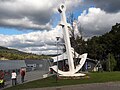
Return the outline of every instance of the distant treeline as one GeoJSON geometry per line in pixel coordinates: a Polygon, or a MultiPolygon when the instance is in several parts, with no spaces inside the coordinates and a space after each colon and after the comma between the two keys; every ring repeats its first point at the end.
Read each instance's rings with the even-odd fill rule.
{"type": "Polygon", "coordinates": [[[13,60],[28,60],[32,59],[33,60],[37,60],[50,59],[50,57],[45,55],[37,55],[35,54],[22,52],[14,49],[9,49],[5,47],[0,46],[0,59],[4,59],[13,60]]]}

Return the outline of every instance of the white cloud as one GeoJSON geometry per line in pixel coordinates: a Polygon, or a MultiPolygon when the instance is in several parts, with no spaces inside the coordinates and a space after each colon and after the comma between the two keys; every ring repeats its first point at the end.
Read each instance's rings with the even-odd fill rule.
{"type": "Polygon", "coordinates": [[[15,35],[0,35],[0,40],[1,46],[12,48],[18,49],[18,50],[26,52],[30,52],[40,54],[52,54],[54,53],[55,55],[56,51],[56,37],[62,37],[62,34],[61,29],[58,25],[57,27],[49,31],[45,31],[41,32],[42,31],[32,32],[27,34],[15,35]]]}
{"type": "Polygon", "coordinates": [[[101,35],[105,33],[106,32],[110,31],[113,25],[117,24],[115,23],[120,23],[120,17],[119,19],[120,15],[120,12],[116,13],[108,13],[104,11],[99,8],[89,8],[88,11],[88,13],[85,9],[83,12],[78,18],[78,22],[80,23],[83,28],[82,32],[85,38],[86,37],[91,37],[95,35],[101,35]]]}
{"type": "Polygon", "coordinates": [[[119,6],[120,0],[84,0],[84,5],[90,5],[90,3],[93,7],[93,5],[97,8],[101,8],[101,9],[106,11],[107,12],[111,13],[115,12],[113,13],[118,12],[120,11],[120,4],[119,6]]]}
{"type": "Polygon", "coordinates": [[[71,0],[65,0],[65,4],[68,11],[74,10],[75,8],[81,5],[82,1],[83,0],[73,0],[75,1],[71,0]]]}
{"type": "MultiPolygon", "coordinates": [[[[57,0],[0,0],[0,26],[3,27],[8,27],[24,29],[43,30],[50,30],[52,27],[52,20],[51,18],[52,16],[56,11],[58,7],[64,0],[59,0],[61,1],[57,0]]],[[[80,0],[75,0],[74,2],[71,0],[65,0],[65,3],[67,7],[71,9],[74,6],[78,5],[78,2],[82,1],[80,0]]]]}
{"type": "Polygon", "coordinates": [[[51,2],[48,0],[43,0],[45,1],[41,0],[1,0],[0,3],[0,26],[5,27],[19,28],[24,29],[47,29],[47,30],[51,29],[52,25],[51,27],[51,17],[54,12],[53,9],[55,6],[53,5],[57,2],[53,2],[53,0],[51,2]]]}

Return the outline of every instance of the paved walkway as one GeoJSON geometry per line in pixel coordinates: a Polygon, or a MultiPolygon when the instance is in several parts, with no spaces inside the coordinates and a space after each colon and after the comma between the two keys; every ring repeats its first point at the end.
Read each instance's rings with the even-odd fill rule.
{"type": "MultiPolygon", "coordinates": [[[[44,71],[30,71],[32,72],[27,72],[25,76],[25,82],[24,83],[36,80],[41,79],[44,77],[42,76],[48,72],[44,71]]],[[[12,85],[11,81],[7,81],[6,83],[5,81],[5,88],[9,87],[13,86],[12,85]]],[[[17,83],[20,84],[21,84],[21,76],[19,74],[17,77],[17,83]]]]}
{"type": "Polygon", "coordinates": [[[73,85],[69,86],[65,86],[55,87],[41,88],[25,89],[26,90],[120,90],[120,82],[111,82],[107,83],[101,83],[87,84],[73,85]]]}

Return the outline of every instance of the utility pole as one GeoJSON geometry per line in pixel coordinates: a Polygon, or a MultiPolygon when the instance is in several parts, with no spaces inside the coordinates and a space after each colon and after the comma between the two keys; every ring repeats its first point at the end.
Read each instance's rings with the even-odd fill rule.
{"type": "Polygon", "coordinates": [[[61,37],[56,37],[57,41],[57,66],[56,79],[56,83],[58,80],[58,42],[60,38],[61,37]]]}

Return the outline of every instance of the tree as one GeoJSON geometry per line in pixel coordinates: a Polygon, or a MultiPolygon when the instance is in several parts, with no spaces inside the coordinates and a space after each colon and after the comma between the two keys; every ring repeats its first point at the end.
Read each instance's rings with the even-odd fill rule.
{"type": "Polygon", "coordinates": [[[107,57],[106,64],[106,70],[109,71],[113,71],[115,68],[117,63],[113,55],[114,54],[109,53],[107,57]]]}
{"type": "MultiPolygon", "coordinates": [[[[71,46],[74,48],[75,52],[79,53],[79,54],[83,53],[84,50],[83,49],[85,42],[82,37],[81,35],[80,37],[80,31],[82,30],[78,30],[77,26],[77,22],[75,18],[73,13],[69,13],[67,20],[68,23],[70,23],[72,28],[69,28],[70,32],[70,38],[71,46]]],[[[79,29],[81,29],[80,27],[79,29]]]]}

